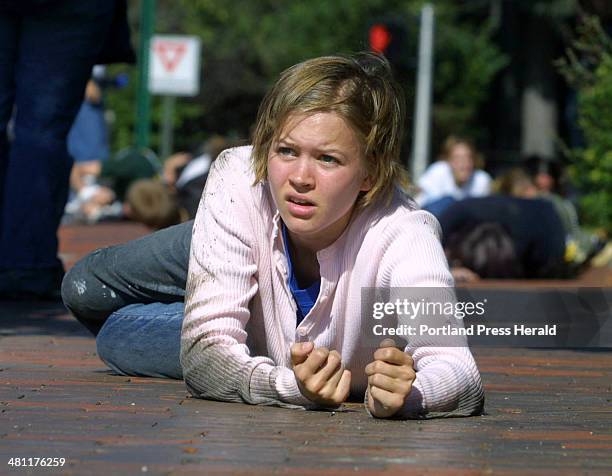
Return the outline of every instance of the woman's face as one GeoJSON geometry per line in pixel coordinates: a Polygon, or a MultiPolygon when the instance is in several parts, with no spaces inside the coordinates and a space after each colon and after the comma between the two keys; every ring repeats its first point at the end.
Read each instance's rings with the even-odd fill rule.
{"type": "Polygon", "coordinates": [[[467,144],[459,143],[453,147],[448,158],[448,161],[457,185],[463,185],[468,181],[473,173],[475,167],[473,154],[471,149],[467,144]]]}
{"type": "Polygon", "coordinates": [[[347,225],[359,194],[370,189],[371,185],[364,166],[365,160],[362,144],[355,132],[340,116],[334,113],[320,112],[312,114],[294,114],[289,116],[282,129],[277,142],[272,144],[268,157],[268,179],[275,202],[294,244],[316,251],[331,245],[342,233],[347,225]]]}

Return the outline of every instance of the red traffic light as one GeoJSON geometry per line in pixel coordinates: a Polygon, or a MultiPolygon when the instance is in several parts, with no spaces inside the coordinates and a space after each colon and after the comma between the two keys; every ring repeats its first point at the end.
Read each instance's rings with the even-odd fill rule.
{"type": "Polygon", "coordinates": [[[386,50],[391,42],[392,38],[391,32],[389,30],[386,25],[380,24],[375,24],[370,28],[369,33],[369,44],[371,49],[376,52],[383,54],[387,51],[386,50]]]}

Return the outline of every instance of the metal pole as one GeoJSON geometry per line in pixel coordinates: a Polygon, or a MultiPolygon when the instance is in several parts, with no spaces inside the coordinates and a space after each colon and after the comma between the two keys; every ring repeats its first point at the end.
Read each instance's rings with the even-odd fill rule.
{"type": "Polygon", "coordinates": [[[432,4],[426,3],[421,10],[421,18],[416,96],[415,107],[414,135],[412,155],[412,177],[415,181],[420,177],[427,167],[430,150],[431,111],[432,97],[434,26],[434,10],[432,4]]]}
{"type": "Polygon", "coordinates": [[[149,142],[151,115],[151,102],[148,88],[149,70],[149,60],[150,40],[154,30],[156,0],[141,0],[139,60],[139,77],[137,103],[136,132],[136,146],[139,148],[148,148],[149,142]]]}
{"type": "Polygon", "coordinates": [[[171,155],[173,147],[173,124],[175,100],[176,96],[164,96],[163,101],[162,133],[160,151],[159,156],[161,160],[164,160],[171,155]]]}

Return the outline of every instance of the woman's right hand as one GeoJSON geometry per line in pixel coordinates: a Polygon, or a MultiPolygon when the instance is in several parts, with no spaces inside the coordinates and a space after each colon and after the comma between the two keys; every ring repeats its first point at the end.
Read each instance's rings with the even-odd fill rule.
{"type": "Polygon", "coordinates": [[[301,393],[312,402],[323,406],[336,407],[343,403],[348,397],[350,390],[351,373],[342,364],[340,354],[334,350],[330,351],[326,348],[322,347],[314,349],[314,342],[294,343],[291,348],[291,357],[294,373],[301,393]]]}

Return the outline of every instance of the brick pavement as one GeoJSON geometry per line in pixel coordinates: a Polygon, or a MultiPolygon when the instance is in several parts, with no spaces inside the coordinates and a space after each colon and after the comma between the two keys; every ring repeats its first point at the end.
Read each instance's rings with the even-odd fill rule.
{"type": "MultiPolygon", "coordinates": [[[[43,471],[55,474],[336,474],[610,474],[612,470],[612,414],[611,410],[612,352],[600,349],[578,350],[518,348],[473,348],[487,392],[486,414],[476,418],[418,421],[379,421],[368,417],[360,404],[351,404],[341,412],[308,412],[191,399],[181,381],[116,376],[97,358],[94,339],[56,303],[0,303],[0,474],[39,474],[43,471]],[[67,463],[59,469],[8,467],[10,457],[64,457],[67,463]]],[[[66,227],[61,230],[61,253],[68,265],[95,248],[142,236],[147,230],[137,225],[120,223],[81,227],[66,227]]],[[[582,283],[593,287],[608,277],[594,274],[582,283]]],[[[527,289],[531,283],[513,282],[514,289],[527,289]]]]}

